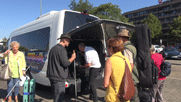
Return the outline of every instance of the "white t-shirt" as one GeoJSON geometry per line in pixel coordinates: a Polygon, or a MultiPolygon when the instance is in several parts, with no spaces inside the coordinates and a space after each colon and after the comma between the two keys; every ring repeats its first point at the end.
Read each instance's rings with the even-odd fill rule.
{"type": "Polygon", "coordinates": [[[85,57],[86,63],[91,63],[91,66],[90,67],[96,68],[100,68],[101,66],[101,65],[98,54],[94,48],[87,46],[85,48],[85,57]]]}

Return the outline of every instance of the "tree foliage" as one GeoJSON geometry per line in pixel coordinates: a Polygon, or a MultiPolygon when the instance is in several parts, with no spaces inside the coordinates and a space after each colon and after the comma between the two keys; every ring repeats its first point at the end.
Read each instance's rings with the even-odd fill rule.
{"type": "Polygon", "coordinates": [[[173,24],[171,25],[170,26],[170,31],[168,35],[170,39],[175,40],[177,40],[179,38],[180,40],[181,36],[181,17],[179,16],[173,20],[173,24]]]}
{"type": "Polygon", "coordinates": [[[91,4],[88,0],[84,0],[86,1],[84,3],[83,0],[79,0],[78,4],[77,2],[76,4],[75,0],[72,0],[70,5],[69,6],[71,10],[73,10],[83,12],[85,10],[89,11],[90,10],[93,8],[93,4],[91,4]]]}
{"type": "Polygon", "coordinates": [[[69,6],[71,10],[74,10],[82,12],[82,11],[87,10],[89,14],[95,15],[96,16],[102,19],[108,19],[117,21],[121,21],[127,23],[128,23],[129,19],[122,15],[121,10],[118,5],[114,5],[111,3],[103,4],[97,7],[93,7],[93,3],[92,5],[88,0],[84,0],[86,1],[84,3],[83,0],[79,0],[79,3],[76,3],[75,0],[72,0],[70,5],[69,6]]]}
{"type": "Polygon", "coordinates": [[[118,21],[126,22],[127,23],[128,22],[128,18],[124,17],[122,14],[122,12],[118,5],[114,5],[111,3],[106,3],[108,4],[103,4],[97,7],[95,7],[89,11],[89,13],[99,17],[99,18],[104,19],[108,19],[118,21]]]}
{"type": "Polygon", "coordinates": [[[7,38],[5,36],[2,40],[6,42],[7,40],[7,38]]]}
{"type": "Polygon", "coordinates": [[[160,38],[162,34],[162,26],[159,19],[153,14],[151,12],[147,17],[147,19],[145,19],[141,22],[144,23],[146,23],[150,29],[151,31],[151,37],[153,40],[153,41],[157,39],[157,41],[159,37],[160,38]]]}

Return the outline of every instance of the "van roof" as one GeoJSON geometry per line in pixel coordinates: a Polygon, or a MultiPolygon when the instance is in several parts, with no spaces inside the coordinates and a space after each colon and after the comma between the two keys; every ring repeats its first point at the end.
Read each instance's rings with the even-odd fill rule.
{"type": "MultiPolygon", "coordinates": [[[[11,32],[10,36],[14,36],[15,33],[29,27],[39,23],[43,21],[42,20],[43,18],[47,19],[49,18],[47,16],[51,17],[50,18],[54,16],[55,13],[58,13],[68,11],[78,13],[82,13],[78,11],[68,10],[62,10],[60,11],[51,11],[38,17],[37,19],[26,24],[16,29],[12,32],[11,32]],[[46,17],[47,18],[45,18],[45,17],[46,17]]],[[[98,17],[91,15],[88,16],[94,16],[92,17],[98,18],[98,17]]]]}

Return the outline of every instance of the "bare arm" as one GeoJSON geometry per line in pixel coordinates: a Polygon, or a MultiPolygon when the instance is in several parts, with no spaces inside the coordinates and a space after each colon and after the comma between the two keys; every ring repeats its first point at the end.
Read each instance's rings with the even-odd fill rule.
{"type": "Polygon", "coordinates": [[[111,61],[109,57],[106,61],[106,63],[104,73],[104,86],[106,89],[109,85],[109,81],[111,76],[112,69],[111,65],[111,61]]]}

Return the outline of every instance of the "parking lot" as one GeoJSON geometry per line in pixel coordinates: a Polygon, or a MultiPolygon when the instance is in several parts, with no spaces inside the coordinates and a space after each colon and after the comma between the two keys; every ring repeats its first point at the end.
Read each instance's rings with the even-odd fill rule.
{"type": "MultiPolygon", "coordinates": [[[[171,76],[168,76],[165,82],[163,90],[163,94],[164,102],[180,102],[181,98],[181,86],[180,88],[181,82],[181,60],[165,60],[168,61],[172,64],[172,71],[170,75],[171,76]]],[[[53,102],[53,97],[52,93],[50,89],[50,87],[40,86],[42,85],[37,85],[35,98],[35,102],[53,102]]],[[[74,95],[68,95],[68,93],[65,97],[65,102],[75,102],[77,100],[77,102],[92,102],[87,98],[89,97],[88,93],[86,93],[80,96],[76,99],[75,99],[74,95]]],[[[0,81],[0,101],[1,101],[5,98],[6,94],[7,85],[6,81],[0,81]]],[[[105,92],[103,89],[99,88],[100,89],[97,89],[98,94],[98,98],[99,102],[104,102],[104,98],[105,92]]],[[[19,100],[21,102],[22,102],[23,90],[22,86],[20,89],[19,100]]]]}

